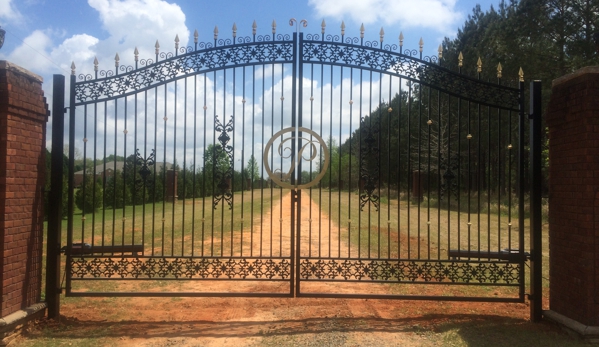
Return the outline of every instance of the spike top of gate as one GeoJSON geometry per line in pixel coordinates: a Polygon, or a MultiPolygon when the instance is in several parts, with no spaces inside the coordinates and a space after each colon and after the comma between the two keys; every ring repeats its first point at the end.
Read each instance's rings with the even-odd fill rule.
{"type": "MultiPolygon", "coordinates": [[[[236,39],[238,30],[235,22],[233,23],[232,30],[232,36],[233,40],[219,40],[219,30],[217,25],[213,30],[214,46],[220,43],[224,45],[228,44],[247,43],[248,41],[242,38],[238,41],[236,39]]],[[[178,56],[178,52],[187,53],[198,49],[199,39],[199,34],[196,29],[193,35],[195,47],[179,47],[180,40],[178,35],[175,36],[174,42],[175,50],[174,54],[178,56]]],[[[304,18],[298,22],[294,17],[289,20],[290,27],[295,25],[298,33],[302,27],[307,27],[308,23],[304,18]]],[[[460,72],[462,71],[464,57],[460,51],[456,62],[460,72]]],[[[404,54],[403,48],[404,38],[403,32],[399,33],[399,53],[404,54]]],[[[440,44],[437,51],[437,62],[440,64],[443,57],[443,45],[440,44]]],[[[255,19],[252,24],[252,35],[255,42],[258,26],[255,19]]],[[[277,24],[274,19],[271,25],[272,38],[274,41],[276,34],[277,24]]],[[[480,77],[482,70],[482,61],[479,56],[476,65],[476,70],[480,77]]],[[[158,39],[155,44],[156,63],[160,55],[160,45],[158,39]]],[[[379,32],[379,40],[381,47],[384,40],[385,32],[382,26],[379,32]]],[[[134,60],[136,67],[139,61],[139,50],[135,46],[134,53],[134,60]]],[[[424,46],[424,42],[421,37],[418,43],[421,60],[424,46]]],[[[326,23],[323,18],[321,25],[321,34],[324,39],[326,29],[326,23]]],[[[340,26],[341,37],[345,37],[346,26],[343,20],[340,26]]],[[[502,65],[498,62],[497,71],[497,78],[502,79],[502,65]]],[[[363,22],[359,28],[360,34],[360,39],[364,39],[365,28],[363,22]]],[[[524,74],[521,66],[518,73],[518,81],[524,82],[524,74]]],[[[120,64],[120,60],[118,51],[115,56],[115,66],[118,71],[120,64]]],[[[98,67],[99,63],[96,56],[94,59],[94,71],[98,73],[98,67]]],[[[74,60],[71,65],[71,75],[75,75],[76,69],[74,60]]],[[[162,54],[167,58],[172,56],[172,53],[162,54]]],[[[155,61],[150,60],[146,60],[146,64],[150,64],[155,61]]],[[[205,48],[210,48],[211,44],[204,44],[205,48]]],[[[266,36],[258,39],[265,40],[266,36]]]]}

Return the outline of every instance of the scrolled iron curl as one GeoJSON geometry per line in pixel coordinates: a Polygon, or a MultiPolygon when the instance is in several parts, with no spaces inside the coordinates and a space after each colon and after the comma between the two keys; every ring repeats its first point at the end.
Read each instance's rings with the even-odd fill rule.
{"type": "Polygon", "coordinates": [[[194,49],[196,48],[189,46],[185,46],[187,47],[180,47],[179,49],[179,53],[184,54],[190,53],[196,50],[194,49]]]}
{"type": "Polygon", "coordinates": [[[399,52],[402,54],[407,56],[414,57],[418,56],[419,52],[418,50],[414,49],[406,49],[402,52],[399,52]]]}
{"type": "Polygon", "coordinates": [[[277,34],[276,37],[276,39],[280,41],[284,40],[288,40],[287,41],[291,39],[291,36],[288,34],[277,34]]]}
{"type": "Polygon", "coordinates": [[[171,52],[160,52],[159,57],[163,59],[168,59],[173,57],[175,55],[171,52]]]}
{"type": "Polygon", "coordinates": [[[201,49],[208,49],[213,48],[214,44],[209,42],[202,42],[198,43],[198,48],[201,49]]]}
{"type": "Polygon", "coordinates": [[[119,67],[119,71],[127,73],[133,71],[135,68],[133,66],[129,65],[122,65],[120,66],[119,67]]]}
{"type": "Polygon", "coordinates": [[[356,45],[359,44],[360,40],[358,37],[347,37],[344,39],[344,43],[348,44],[352,44],[356,45]]]}
{"type": "Polygon", "coordinates": [[[380,43],[378,42],[380,41],[365,41],[363,45],[363,46],[371,48],[378,48],[380,43]]]}
{"type": "Polygon", "coordinates": [[[114,73],[116,73],[112,70],[101,70],[100,72],[99,70],[99,75],[103,77],[110,77],[114,76],[114,73]]]}
{"type": "Polygon", "coordinates": [[[312,41],[320,40],[320,35],[318,34],[306,34],[306,39],[309,40],[314,40],[312,41]]]}
{"type": "Polygon", "coordinates": [[[154,63],[153,59],[141,59],[139,62],[140,65],[143,66],[148,66],[153,64],[154,63]]]}
{"type": "Polygon", "coordinates": [[[94,79],[94,77],[90,74],[79,74],[78,77],[79,80],[84,81],[89,81],[94,79]]]}
{"type": "Polygon", "coordinates": [[[342,42],[342,36],[339,35],[329,34],[327,35],[326,35],[325,39],[330,42],[342,42]]]}
{"type": "Polygon", "coordinates": [[[272,36],[270,35],[257,35],[256,38],[256,42],[265,42],[272,41],[272,36]]]}
{"type": "Polygon", "coordinates": [[[399,46],[396,44],[385,44],[382,48],[385,50],[395,52],[393,51],[397,51],[399,46]]]}
{"type": "Polygon", "coordinates": [[[217,46],[226,46],[234,44],[233,40],[229,38],[225,39],[219,39],[217,42],[217,46]]]}
{"type": "Polygon", "coordinates": [[[244,36],[246,37],[238,37],[237,39],[237,43],[240,44],[250,43],[252,42],[252,38],[248,36],[244,36]]]}
{"type": "Polygon", "coordinates": [[[435,64],[439,62],[439,58],[438,57],[433,55],[434,56],[427,56],[423,57],[424,62],[433,63],[435,64]]]}

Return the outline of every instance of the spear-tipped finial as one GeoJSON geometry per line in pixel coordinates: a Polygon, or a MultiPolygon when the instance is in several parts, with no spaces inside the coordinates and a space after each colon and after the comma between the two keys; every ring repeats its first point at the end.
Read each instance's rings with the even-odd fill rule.
{"type": "Polygon", "coordinates": [[[344,22],[345,21],[342,21],[341,26],[341,35],[344,36],[345,32],[346,26],[344,22]]]}
{"type": "Polygon", "coordinates": [[[477,72],[480,73],[482,72],[482,61],[480,57],[479,56],[477,63],[477,72]]]}
{"type": "Polygon", "coordinates": [[[234,39],[236,37],[237,29],[237,28],[235,21],[232,27],[232,33],[234,39]]]}
{"type": "Polygon", "coordinates": [[[382,26],[381,29],[379,33],[380,37],[380,41],[382,44],[384,37],[384,33],[385,35],[384,30],[382,26]]]}
{"type": "Polygon", "coordinates": [[[180,40],[178,36],[178,34],[177,34],[174,41],[175,41],[175,50],[178,50],[179,48],[179,44],[180,40]]]}
{"type": "Polygon", "coordinates": [[[118,53],[116,53],[115,58],[115,67],[118,67],[119,65],[120,58],[118,53]]]}
{"type": "Polygon", "coordinates": [[[253,35],[256,35],[257,29],[257,25],[255,20],[254,20],[252,25],[253,35]]]}
{"type": "Polygon", "coordinates": [[[219,34],[218,28],[216,25],[213,32],[214,34],[214,40],[217,40],[218,38],[218,32],[219,34]]]}
{"type": "Polygon", "coordinates": [[[323,34],[324,36],[326,25],[326,23],[324,19],[323,18],[321,25],[321,34],[323,34]]]}
{"type": "Polygon", "coordinates": [[[498,63],[497,70],[497,78],[502,78],[502,67],[501,63],[498,63]]]}
{"type": "Polygon", "coordinates": [[[461,51],[458,56],[458,66],[461,67],[463,66],[463,55],[461,51]]]}
{"type": "Polygon", "coordinates": [[[98,71],[98,67],[99,63],[97,57],[95,57],[94,60],[93,65],[94,63],[94,71],[98,71]]]}
{"type": "Polygon", "coordinates": [[[136,61],[137,62],[139,58],[139,52],[137,47],[135,47],[134,54],[134,61],[136,61]]]}
{"type": "Polygon", "coordinates": [[[524,73],[522,68],[520,66],[519,75],[519,80],[520,82],[524,82],[524,73]]]}
{"type": "Polygon", "coordinates": [[[362,22],[360,29],[360,38],[364,38],[364,34],[365,30],[364,24],[362,22]]]}
{"type": "Polygon", "coordinates": [[[423,47],[424,43],[422,38],[421,36],[419,43],[419,51],[422,52],[423,52],[423,47]]]}
{"type": "Polygon", "coordinates": [[[400,46],[403,46],[404,37],[403,32],[400,32],[399,39],[400,46]]]}
{"type": "Polygon", "coordinates": [[[155,46],[155,53],[156,55],[159,54],[160,48],[159,42],[157,39],[155,46]]]}
{"type": "Polygon", "coordinates": [[[197,28],[194,32],[194,43],[198,43],[199,34],[198,33],[197,28]]]}
{"type": "Polygon", "coordinates": [[[277,21],[273,20],[272,25],[272,34],[275,34],[276,32],[276,22],[277,21]]]}
{"type": "Polygon", "coordinates": [[[438,56],[439,60],[442,59],[443,48],[441,43],[438,48],[438,56]]]}
{"type": "Polygon", "coordinates": [[[76,67],[74,61],[73,61],[71,65],[71,75],[75,75],[76,67]]]}

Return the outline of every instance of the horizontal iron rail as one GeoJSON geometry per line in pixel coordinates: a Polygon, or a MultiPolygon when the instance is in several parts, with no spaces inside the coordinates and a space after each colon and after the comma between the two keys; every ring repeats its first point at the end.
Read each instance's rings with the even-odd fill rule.
{"type": "Polygon", "coordinates": [[[293,293],[281,293],[277,292],[273,293],[264,292],[256,293],[254,292],[250,293],[240,292],[242,293],[219,292],[71,292],[66,294],[66,296],[73,297],[264,297],[262,298],[271,297],[279,297],[286,298],[293,297],[293,293]]]}
{"type": "Polygon", "coordinates": [[[138,253],[142,253],[144,249],[144,246],[140,244],[134,245],[116,245],[96,246],[92,246],[86,243],[75,243],[70,249],[63,247],[60,252],[67,253],[67,252],[71,255],[90,255],[95,254],[118,253],[132,253],[135,257],[138,253]]]}
{"type": "Polygon", "coordinates": [[[416,300],[439,301],[462,301],[485,302],[495,302],[518,303],[524,303],[525,297],[519,298],[483,297],[476,297],[466,296],[462,297],[450,296],[441,296],[399,295],[369,294],[339,294],[317,293],[308,293],[302,292],[296,295],[297,297],[306,298],[331,298],[354,299],[403,299],[416,300]]]}
{"type": "Polygon", "coordinates": [[[482,259],[491,259],[506,260],[510,262],[517,263],[521,262],[522,260],[526,260],[529,255],[527,252],[523,253],[520,253],[519,250],[486,251],[470,250],[448,250],[448,256],[453,260],[457,260],[457,258],[482,259]]]}

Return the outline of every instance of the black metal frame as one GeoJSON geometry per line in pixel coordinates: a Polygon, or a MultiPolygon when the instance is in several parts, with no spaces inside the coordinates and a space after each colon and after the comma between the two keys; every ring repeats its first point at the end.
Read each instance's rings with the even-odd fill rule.
{"type": "MultiPolygon", "coordinates": [[[[194,42],[194,47],[176,48],[175,54],[156,52],[155,59],[139,60],[135,56],[135,66],[121,66],[89,75],[71,76],[69,188],[69,215],[66,251],[66,294],[70,296],[256,296],[375,297],[421,299],[523,302],[525,298],[524,199],[524,89],[522,81],[517,88],[488,82],[457,73],[442,66],[440,59],[392,44],[334,35],[274,34],[270,35],[222,39],[209,43],[194,42]],[[261,231],[264,214],[265,189],[260,190],[260,214],[254,212],[254,189],[247,204],[242,193],[240,207],[234,207],[234,186],[255,178],[242,170],[248,157],[247,143],[265,142],[269,126],[271,135],[288,123],[295,131],[288,149],[304,148],[300,127],[320,127],[318,133],[325,138],[324,122],[329,122],[329,137],[348,142],[349,161],[348,192],[343,194],[342,169],[337,172],[338,193],[333,194],[333,177],[329,174],[327,190],[322,185],[301,191],[295,187],[303,183],[301,157],[289,182],[291,189],[269,187],[271,222],[276,222],[273,200],[277,194],[291,193],[291,212],[287,231],[280,216],[279,248],[274,247],[273,231],[261,231]],[[128,173],[136,182],[130,223],[125,216],[127,207],[112,207],[112,226],[105,226],[105,209],[98,227],[93,213],[90,236],[86,230],[86,211],[82,211],[81,230],[76,232],[74,222],[74,155],[76,132],[83,130],[84,157],[108,156],[108,145],[136,158],[123,167],[123,188],[114,179],[107,185],[105,173],[91,173],[90,179],[103,178],[102,189],[121,189],[125,197],[128,173]],[[191,280],[270,281],[286,283],[288,289],[273,293],[229,292],[75,291],[72,284],[81,280],[155,280],[191,280]],[[362,283],[460,285],[515,287],[519,294],[507,297],[412,295],[381,295],[372,293],[312,292],[303,288],[311,282],[362,283]],[[177,144],[181,137],[176,131],[183,131],[183,180],[194,171],[185,171],[190,151],[194,165],[213,168],[211,172],[202,171],[202,181],[193,180],[193,204],[190,233],[185,234],[186,209],[183,203],[181,240],[175,240],[175,203],[166,211],[166,177],[157,166],[160,161],[166,168],[168,141],[173,141],[172,157],[178,160],[177,144]],[[507,228],[498,219],[498,246],[508,249],[491,249],[491,235],[480,234],[485,227],[478,210],[491,207],[491,175],[497,177],[497,199],[507,199],[507,228]],[[313,198],[325,205],[328,194],[329,218],[339,217],[336,240],[329,225],[328,252],[323,251],[321,242],[316,243],[318,255],[311,245],[317,234],[321,241],[323,228],[311,225],[323,212],[310,209],[308,217],[301,215],[302,199],[313,198]],[[412,196],[410,190],[421,191],[409,177],[427,167],[426,183],[437,188],[427,189],[425,206],[420,203],[424,196],[412,196]],[[518,177],[517,195],[519,232],[512,239],[512,178],[518,177]],[[391,125],[409,130],[398,143],[408,143],[391,158],[391,125]],[[398,201],[395,212],[381,197],[391,195],[392,186],[407,191],[407,202],[398,201]],[[447,246],[459,248],[441,255],[441,213],[447,214],[447,246]],[[407,254],[401,252],[401,205],[407,208],[407,254]],[[467,204],[467,230],[462,230],[459,212],[452,218],[451,199],[457,200],[458,209],[467,204]],[[492,148],[491,119],[509,130],[507,141],[500,132],[492,148]],[[217,83],[221,83],[222,99],[230,98],[227,81],[233,81],[231,101],[222,101],[222,113],[217,110],[217,83]],[[270,111],[272,119],[256,123],[255,106],[261,104],[263,112],[270,111]],[[211,137],[213,153],[198,163],[196,149],[201,146],[206,151],[211,137]],[[291,104],[286,104],[284,87],[286,76],[291,78],[291,104]],[[392,110],[393,90],[408,99],[392,110]],[[344,221],[340,209],[346,195],[349,202],[349,219],[344,221]],[[359,191],[358,210],[351,210],[352,188],[359,191]],[[207,205],[212,209],[212,230],[205,230],[207,205]],[[397,227],[396,254],[391,251],[393,222],[397,227]],[[349,80],[349,90],[333,92],[334,81],[343,89],[344,77],[349,80]],[[283,255],[283,229],[289,238],[290,250],[283,255]],[[100,254],[75,250],[86,242],[100,254]],[[108,119],[114,114],[114,135],[107,135],[108,119]],[[141,235],[124,236],[129,224],[134,231],[140,225],[141,235]],[[267,74],[272,74],[271,81],[263,78],[256,88],[256,73],[267,74]],[[491,173],[491,150],[497,153],[496,172],[491,173]],[[132,246],[145,247],[141,254],[124,254],[132,246]],[[134,153],[131,149],[127,126],[133,125],[134,153]],[[124,135],[117,135],[117,118],[124,122],[124,135]],[[451,227],[457,229],[457,245],[451,245],[451,227]],[[245,102],[249,94],[254,100],[250,116],[245,102]],[[441,124],[458,135],[441,135],[441,124]],[[349,95],[349,112],[343,112],[345,93],[349,95]],[[480,156],[482,143],[486,142],[488,159],[480,156]],[[220,213],[221,226],[215,230],[215,213],[220,213]],[[196,216],[196,204],[202,202],[201,220],[196,216]],[[241,176],[236,176],[235,161],[241,161],[241,176]],[[347,252],[342,256],[342,238],[347,237],[347,252]],[[333,102],[338,99],[339,116],[333,114],[333,102]],[[280,105],[275,108],[275,92],[281,92],[280,105]],[[359,167],[357,179],[352,179],[352,165],[359,167]],[[96,128],[104,116],[104,135],[96,128]],[[470,218],[479,226],[475,239],[470,218]],[[331,251],[332,241],[338,242],[336,256],[331,251]],[[437,213],[437,236],[431,222],[437,213]],[[207,185],[206,179],[211,173],[216,181],[207,185]],[[122,228],[115,223],[122,210],[122,228]],[[301,232],[304,223],[310,223],[309,232],[301,232]],[[438,208],[430,207],[433,198],[438,198],[438,208]],[[249,221],[243,209],[250,203],[249,221]],[[240,236],[235,232],[234,223],[240,223],[240,236]],[[329,96],[324,93],[326,83],[330,81],[329,96]],[[254,240],[255,229],[260,228],[259,240],[254,240]],[[372,98],[373,88],[378,90],[378,100],[372,98]],[[208,233],[211,237],[207,250],[204,245],[208,233]],[[243,252],[250,237],[249,255],[243,252]],[[431,252],[431,242],[436,242],[438,250],[431,252]],[[270,238],[270,246],[263,248],[264,239],[270,238]],[[517,137],[518,143],[515,155],[512,144],[517,137]],[[162,203],[155,202],[162,188],[162,203]],[[414,223],[417,237],[409,234],[414,223]],[[322,109],[330,96],[329,110],[322,109]],[[210,123],[213,127],[212,136],[207,136],[210,123]],[[508,240],[501,241],[503,227],[508,240]],[[201,240],[201,252],[193,247],[201,240]],[[176,127],[182,116],[184,127],[176,127]],[[400,174],[391,178],[394,167],[400,174]],[[470,140],[475,131],[477,144],[470,140]],[[461,244],[466,234],[467,248],[461,244]],[[314,110],[314,99],[321,109],[314,110]],[[489,129],[481,128],[484,119],[489,129]],[[235,106],[241,97],[243,106],[235,106]],[[337,202],[338,213],[331,208],[337,202]],[[480,243],[486,237],[489,246],[480,243]],[[187,146],[193,134],[193,145],[187,146]]],[[[84,196],[107,198],[84,176],[80,189],[84,196]]],[[[117,172],[117,159],[102,165],[117,172]]],[[[486,231],[490,233],[491,217],[488,213],[486,231]]],[[[88,163],[84,158],[84,170],[97,167],[88,163]]],[[[539,214],[534,210],[535,226],[539,214]]],[[[533,257],[539,249],[535,242],[533,257]]],[[[311,161],[309,172],[316,170],[311,161]]]]}

